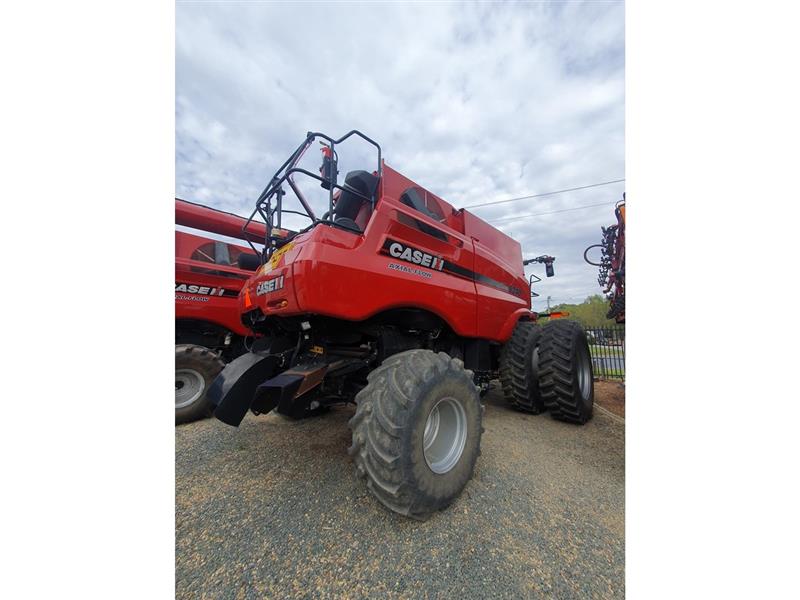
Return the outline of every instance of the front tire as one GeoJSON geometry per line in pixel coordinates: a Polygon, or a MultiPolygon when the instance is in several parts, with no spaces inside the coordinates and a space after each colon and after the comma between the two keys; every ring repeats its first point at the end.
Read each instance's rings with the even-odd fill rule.
{"type": "Polygon", "coordinates": [[[211,406],[210,401],[207,397],[207,391],[214,379],[224,366],[222,360],[210,350],[202,346],[184,344],[175,346],[175,380],[176,384],[175,399],[175,416],[176,424],[185,423],[209,416],[211,412],[211,406]]]}
{"type": "Polygon", "coordinates": [[[483,410],[472,372],[464,369],[462,361],[441,353],[418,349],[399,353],[388,358],[368,376],[368,385],[356,396],[357,410],[349,424],[353,432],[353,443],[348,452],[354,459],[358,476],[366,478],[368,489],[383,505],[395,512],[418,519],[426,519],[433,513],[446,507],[459,495],[471,477],[480,451],[481,423],[483,410]]]}
{"type": "Polygon", "coordinates": [[[591,358],[585,333],[579,324],[573,321],[559,319],[543,325],[539,343],[539,386],[544,403],[553,418],[582,425],[592,418],[593,410],[593,371],[591,358]]]}

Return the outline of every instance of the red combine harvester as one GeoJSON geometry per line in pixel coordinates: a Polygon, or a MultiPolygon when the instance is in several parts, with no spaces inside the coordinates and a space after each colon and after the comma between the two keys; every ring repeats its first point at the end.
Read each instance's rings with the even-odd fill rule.
{"type": "MultiPolygon", "coordinates": [[[[577,323],[559,318],[540,327],[531,306],[531,278],[526,280],[520,244],[468,211],[456,208],[384,164],[379,145],[356,130],[338,139],[311,132],[270,179],[245,227],[249,227],[258,213],[267,225],[263,236],[246,235],[258,259],[237,300],[242,321],[256,337],[249,351],[227,364],[208,391],[217,419],[237,427],[249,410],[260,415],[274,410],[292,416],[334,403],[355,402],[350,453],[371,494],[392,511],[422,519],[451,503],[470,479],[480,450],[483,408],[479,398],[494,377],[500,379],[505,397],[515,409],[535,414],[548,409],[554,418],[581,424],[591,419],[593,406],[592,367],[585,335],[577,323]],[[377,156],[374,171],[351,171],[339,184],[337,151],[350,137],[374,146],[377,156]],[[327,212],[317,217],[294,178],[299,174],[317,181],[326,192],[327,212]],[[317,139],[323,144],[323,162],[318,174],[299,167],[300,159],[317,139]],[[281,228],[286,214],[302,215],[311,222],[297,232],[281,228]],[[290,190],[297,200],[297,208],[285,208],[290,190]],[[251,243],[257,239],[265,251],[261,252],[251,243]]],[[[539,257],[548,274],[552,276],[552,257],[539,257]]]]}
{"type": "MultiPolygon", "coordinates": [[[[245,339],[252,334],[240,321],[237,298],[242,286],[251,273],[238,267],[239,256],[255,258],[256,254],[249,247],[232,244],[176,230],[175,237],[176,262],[175,289],[176,335],[176,423],[186,422],[210,415],[210,405],[206,397],[207,388],[225,364],[245,352],[245,339]]],[[[176,224],[242,240],[245,218],[182,200],[176,199],[176,224]]],[[[252,235],[265,236],[265,225],[254,222],[247,227],[252,235]]]]}

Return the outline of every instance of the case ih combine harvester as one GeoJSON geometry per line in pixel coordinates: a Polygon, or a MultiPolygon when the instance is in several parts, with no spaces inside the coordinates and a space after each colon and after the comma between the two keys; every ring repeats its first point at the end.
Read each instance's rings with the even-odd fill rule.
{"type": "MultiPolygon", "coordinates": [[[[241,323],[237,299],[244,282],[252,273],[238,267],[238,257],[243,254],[256,258],[250,248],[215,240],[177,230],[175,236],[176,258],[175,305],[176,315],[176,364],[175,381],[176,423],[186,422],[209,415],[211,408],[205,394],[211,382],[227,362],[245,352],[245,338],[252,333],[241,323]]],[[[176,223],[188,227],[240,239],[247,219],[207,207],[176,199],[176,223]]],[[[249,230],[252,234],[264,236],[267,228],[262,224],[250,223],[249,230]]]]}
{"type": "MultiPolygon", "coordinates": [[[[242,255],[238,266],[255,269],[237,297],[242,322],[254,337],[250,350],[228,363],[207,392],[217,419],[237,427],[248,411],[261,415],[274,410],[293,417],[334,403],[355,402],[357,409],[350,422],[353,440],[349,452],[372,494],[390,510],[421,519],[453,502],[471,477],[480,450],[483,408],[479,398],[494,377],[500,379],[505,397],[515,409],[536,414],[548,409],[554,418],[580,424],[591,418],[593,405],[592,367],[585,335],[576,322],[552,319],[542,327],[531,307],[531,280],[526,279],[520,244],[469,212],[452,206],[383,163],[379,145],[356,130],[336,140],[320,133],[310,133],[268,182],[244,228],[256,258],[242,255]],[[337,149],[351,137],[373,145],[377,158],[374,171],[352,171],[339,182],[337,149]],[[317,217],[293,177],[312,177],[327,191],[327,212],[317,217]],[[317,139],[323,143],[323,162],[318,174],[298,167],[299,160],[317,139]],[[306,216],[309,225],[296,233],[282,228],[286,213],[306,216]],[[263,234],[252,234],[256,214],[267,224],[263,234]],[[299,210],[285,208],[290,191],[297,199],[299,210]],[[255,240],[265,248],[262,253],[252,244],[255,240]]],[[[532,259],[544,263],[552,276],[552,257],[532,259]]]]}

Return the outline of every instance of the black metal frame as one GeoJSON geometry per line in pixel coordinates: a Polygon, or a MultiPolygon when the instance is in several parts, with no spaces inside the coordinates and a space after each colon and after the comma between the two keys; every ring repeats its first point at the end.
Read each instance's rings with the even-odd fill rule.
{"type": "Polygon", "coordinates": [[[312,223],[300,232],[307,231],[319,223],[351,229],[343,224],[336,224],[331,217],[334,207],[334,190],[351,192],[371,203],[373,210],[376,202],[377,185],[370,198],[351,187],[343,187],[337,183],[337,159],[336,146],[355,135],[376,147],[378,158],[377,174],[380,179],[382,175],[381,148],[379,144],[359,131],[353,130],[338,139],[334,139],[320,132],[308,132],[306,138],[275,173],[268,184],[258,197],[255,208],[242,229],[244,238],[255,252],[260,255],[262,264],[266,262],[277,247],[278,242],[281,238],[273,235],[273,228],[281,229],[282,213],[297,214],[311,219],[312,223]],[[296,166],[307,150],[316,139],[327,140],[334,160],[332,178],[326,179],[319,175],[296,166]],[[317,218],[304,196],[294,181],[292,176],[297,173],[305,175],[329,185],[329,210],[321,218],[317,218]],[[267,225],[263,253],[258,251],[247,229],[256,214],[259,214],[267,225]],[[287,192],[282,188],[285,181],[289,185],[306,213],[283,208],[283,199],[287,192]]]}
{"type": "Polygon", "coordinates": [[[542,278],[532,273],[529,278],[529,284],[531,296],[533,298],[538,297],[541,295],[533,290],[533,286],[534,284],[542,281],[542,278]]]}
{"type": "Polygon", "coordinates": [[[625,380],[625,328],[621,325],[613,325],[615,326],[589,327],[584,328],[589,344],[594,347],[591,355],[593,366],[593,373],[596,378],[625,380]]]}
{"type": "MultiPolygon", "coordinates": [[[[529,264],[536,263],[545,264],[549,271],[547,275],[549,277],[553,276],[552,265],[556,258],[548,255],[542,255],[534,258],[523,260],[523,266],[528,266],[529,264]]],[[[533,284],[543,281],[542,278],[532,273],[529,278],[529,286],[532,299],[541,295],[533,290],[533,284]]]]}

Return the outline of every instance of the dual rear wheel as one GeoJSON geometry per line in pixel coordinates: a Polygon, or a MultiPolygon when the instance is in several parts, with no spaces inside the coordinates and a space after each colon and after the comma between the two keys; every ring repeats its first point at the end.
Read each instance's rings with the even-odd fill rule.
{"type": "Polygon", "coordinates": [[[591,358],[585,333],[577,322],[559,319],[550,321],[543,326],[524,321],[518,323],[510,340],[503,348],[500,361],[500,377],[505,398],[516,409],[534,414],[548,410],[553,418],[571,423],[584,424],[593,416],[593,374],[591,358]]]}

